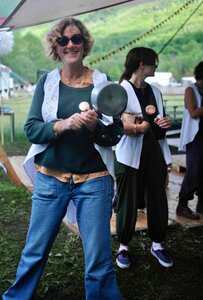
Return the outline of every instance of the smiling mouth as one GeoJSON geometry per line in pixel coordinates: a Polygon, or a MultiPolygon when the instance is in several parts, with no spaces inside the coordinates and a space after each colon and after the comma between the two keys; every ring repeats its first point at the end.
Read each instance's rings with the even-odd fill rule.
{"type": "Polygon", "coordinates": [[[65,54],[77,54],[79,52],[75,50],[68,50],[70,51],[66,51],[65,54]]]}

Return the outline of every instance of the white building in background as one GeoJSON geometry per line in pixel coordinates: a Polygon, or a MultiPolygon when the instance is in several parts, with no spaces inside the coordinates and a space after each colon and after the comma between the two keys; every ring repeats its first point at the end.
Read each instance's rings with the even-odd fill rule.
{"type": "Polygon", "coordinates": [[[166,87],[169,86],[174,85],[176,82],[171,72],[155,72],[155,76],[151,77],[147,77],[146,79],[146,83],[147,82],[150,84],[166,87]]]}
{"type": "Polygon", "coordinates": [[[190,76],[192,77],[182,77],[182,85],[185,86],[186,86],[191,83],[195,83],[195,81],[196,81],[194,77],[190,76]]]}
{"type": "Polygon", "coordinates": [[[4,99],[9,99],[10,95],[10,90],[12,90],[14,85],[13,84],[13,79],[10,77],[11,69],[4,65],[0,64],[0,98],[2,97],[4,99]]]}

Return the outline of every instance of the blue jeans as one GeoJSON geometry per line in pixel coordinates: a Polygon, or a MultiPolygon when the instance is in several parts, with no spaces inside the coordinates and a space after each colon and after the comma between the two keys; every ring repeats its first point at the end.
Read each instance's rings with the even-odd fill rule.
{"type": "Polygon", "coordinates": [[[115,274],[112,263],[111,235],[110,230],[110,220],[112,211],[113,181],[110,175],[90,180],[83,183],[75,184],[71,179],[69,183],[63,183],[52,177],[47,176],[38,172],[35,188],[32,198],[32,209],[30,223],[25,246],[18,266],[15,283],[3,294],[3,300],[29,300],[33,297],[46,263],[51,248],[60,228],[61,222],[66,212],[68,203],[72,199],[77,209],[77,220],[83,245],[85,260],[85,276],[86,300],[120,300],[121,298],[117,285],[115,274]]]}

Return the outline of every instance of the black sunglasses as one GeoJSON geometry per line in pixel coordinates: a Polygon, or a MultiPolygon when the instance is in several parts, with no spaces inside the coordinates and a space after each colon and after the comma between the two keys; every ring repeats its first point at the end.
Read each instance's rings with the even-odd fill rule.
{"type": "Polygon", "coordinates": [[[158,66],[159,65],[155,63],[151,63],[149,64],[145,64],[151,66],[152,66],[156,69],[158,66]]]}
{"type": "Polygon", "coordinates": [[[77,45],[80,45],[83,41],[83,36],[80,34],[76,34],[71,37],[70,38],[66,36],[63,36],[59,38],[56,40],[57,44],[61,46],[62,47],[64,47],[68,45],[68,44],[70,40],[73,44],[77,45]]]}

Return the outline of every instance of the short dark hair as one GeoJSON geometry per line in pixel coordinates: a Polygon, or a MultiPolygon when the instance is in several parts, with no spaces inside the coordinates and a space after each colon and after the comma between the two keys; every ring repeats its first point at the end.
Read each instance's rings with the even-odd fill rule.
{"type": "Polygon", "coordinates": [[[120,82],[124,79],[130,79],[132,75],[139,67],[141,62],[145,65],[153,65],[158,64],[159,60],[158,59],[158,55],[153,49],[145,47],[134,47],[136,48],[132,48],[128,53],[126,57],[125,65],[125,69],[119,81],[120,82]]]}
{"type": "Polygon", "coordinates": [[[195,67],[194,72],[194,76],[196,80],[199,80],[203,79],[203,61],[202,61],[195,67]]]}
{"type": "Polygon", "coordinates": [[[83,58],[87,56],[91,51],[93,46],[94,41],[93,38],[88,30],[85,26],[80,20],[68,17],[61,20],[56,23],[55,24],[47,34],[46,38],[47,40],[48,55],[53,58],[53,60],[61,61],[61,59],[59,55],[58,54],[56,46],[57,44],[56,42],[58,38],[62,36],[65,29],[69,26],[75,26],[79,29],[82,36],[83,36],[84,56],[83,58]]]}

